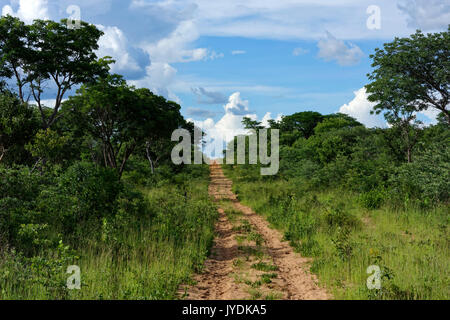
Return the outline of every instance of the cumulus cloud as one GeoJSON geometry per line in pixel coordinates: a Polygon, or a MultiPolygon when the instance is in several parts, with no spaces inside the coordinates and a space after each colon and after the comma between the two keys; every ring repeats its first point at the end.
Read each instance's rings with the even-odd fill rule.
{"type": "Polygon", "coordinates": [[[298,47],[299,48],[295,48],[292,53],[295,56],[297,56],[305,54],[309,52],[307,49],[305,49],[298,47]]]}
{"type": "Polygon", "coordinates": [[[248,100],[243,100],[241,97],[240,92],[235,92],[229,97],[228,102],[225,106],[224,108],[226,113],[232,114],[238,116],[247,115],[250,113],[249,108],[248,109],[249,104],[248,100]]]}
{"type": "Polygon", "coordinates": [[[246,54],[246,51],[244,50],[234,50],[230,53],[233,55],[239,55],[246,54]]]}
{"type": "Polygon", "coordinates": [[[13,9],[13,5],[17,4],[17,1],[10,1],[10,5],[5,5],[2,9],[2,15],[8,15],[15,16],[27,23],[32,23],[34,19],[49,19],[48,4],[48,0],[18,0],[18,8],[15,13],[13,9]]]}
{"type": "Polygon", "coordinates": [[[195,94],[197,98],[197,102],[203,104],[222,104],[227,102],[228,100],[226,96],[219,92],[211,91],[209,91],[202,87],[198,87],[196,88],[191,88],[191,91],[195,94]]]}
{"type": "Polygon", "coordinates": [[[281,121],[283,115],[281,113],[277,115],[278,116],[274,119],[272,117],[271,112],[267,112],[264,116],[261,121],[261,123],[264,127],[268,128],[270,127],[269,122],[269,120],[274,120],[277,122],[281,121]]]}
{"type": "Polygon", "coordinates": [[[414,28],[419,28],[425,30],[436,30],[447,27],[450,22],[450,1],[434,0],[407,0],[398,4],[398,8],[407,16],[407,22],[409,27],[414,28]]]}
{"type": "Polygon", "coordinates": [[[142,44],[142,48],[149,53],[151,60],[157,62],[172,63],[198,61],[206,59],[208,56],[208,50],[205,48],[189,48],[190,44],[199,38],[199,34],[194,22],[191,20],[189,21],[182,21],[174,31],[169,36],[154,43],[146,43],[142,44]]]}
{"type": "Polygon", "coordinates": [[[133,80],[129,82],[137,87],[141,87],[149,88],[153,92],[166,98],[174,101],[180,104],[180,99],[173,93],[166,89],[176,76],[177,70],[167,63],[159,62],[153,62],[148,66],[146,68],[146,76],[138,80],[133,80]]]}
{"type": "MultiPolygon", "coordinates": [[[[170,95],[174,96],[169,87],[173,81],[177,70],[170,64],[179,63],[183,63],[204,60],[212,60],[224,57],[223,53],[219,53],[203,48],[193,48],[192,43],[199,38],[200,35],[193,20],[186,20],[180,22],[174,31],[164,38],[152,43],[145,42],[140,44],[140,48],[144,50],[150,56],[151,64],[147,69],[147,74],[143,79],[138,82],[138,85],[146,86],[150,85],[152,88],[165,89],[170,95]]],[[[146,6],[146,2],[140,1],[136,1],[135,6],[138,5],[146,6]]]]}
{"type": "MultiPolygon", "coordinates": [[[[348,103],[340,107],[339,112],[347,114],[355,118],[367,127],[384,127],[389,126],[381,115],[374,115],[370,114],[371,109],[372,110],[376,103],[367,100],[368,95],[364,87],[354,92],[355,96],[353,100],[348,103]]],[[[436,124],[437,122],[436,118],[440,112],[439,110],[432,108],[427,109],[417,113],[418,115],[425,116],[426,119],[422,118],[424,125],[436,124]]]]}
{"type": "Polygon", "coordinates": [[[122,30],[114,26],[109,26],[97,25],[98,28],[104,32],[104,34],[99,40],[99,49],[97,52],[98,57],[111,56],[116,62],[112,65],[111,72],[135,71],[139,71],[142,69],[139,65],[131,55],[128,51],[129,49],[128,41],[122,30]]]}
{"type": "Polygon", "coordinates": [[[364,125],[368,127],[385,127],[385,123],[379,115],[374,115],[370,114],[370,112],[376,104],[367,100],[368,95],[364,87],[354,92],[355,96],[353,100],[348,103],[340,107],[339,112],[342,113],[347,114],[355,118],[364,125]]]}
{"type": "Polygon", "coordinates": [[[363,56],[363,52],[361,50],[358,46],[351,43],[347,45],[344,41],[336,39],[331,33],[327,32],[327,38],[323,39],[318,42],[319,53],[319,57],[327,61],[335,60],[339,65],[346,66],[357,64],[363,56]]]}
{"type": "MultiPolygon", "coordinates": [[[[200,121],[189,119],[188,120],[194,123],[198,127],[202,129],[207,134],[206,139],[207,145],[211,145],[216,139],[222,139],[226,142],[230,141],[237,135],[247,134],[248,132],[242,124],[243,117],[248,117],[254,120],[258,120],[257,115],[248,109],[249,104],[248,100],[243,100],[239,92],[234,92],[229,98],[229,102],[224,107],[225,113],[221,119],[216,122],[211,118],[200,121]]],[[[261,121],[263,125],[268,126],[268,121],[272,119],[270,111],[264,115],[261,121]]],[[[275,120],[279,121],[282,118],[280,113],[275,120]]]]}

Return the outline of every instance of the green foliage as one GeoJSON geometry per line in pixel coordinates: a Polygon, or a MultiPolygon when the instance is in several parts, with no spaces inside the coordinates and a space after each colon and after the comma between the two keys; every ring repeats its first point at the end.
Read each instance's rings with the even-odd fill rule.
{"type": "Polygon", "coordinates": [[[51,163],[57,163],[61,156],[64,151],[68,139],[66,137],[58,135],[56,132],[49,129],[43,130],[39,130],[36,134],[32,142],[26,145],[25,148],[28,151],[35,157],[41,160],[49,161],[51,163]]]}
{"type": "Polygon", "coordinates": [[[314,133],[314,128],[322,121],[324,117],[320,113],[311,111],[304,112],[300,112],[287,116],[283,116],[278,128],[284,132],[300,132],[303,137],[307,139],[314,133]]]}
{"type": "Polygon", "coordinates": [[[35,110],[19,100],[15,95],[9,92],[0,93],[0,163],[5,162],[10,164],[14,162],[17,163],[24,163],[28,161],[29,156],[24,147],[31,139],[39,127],[39,120],[36,115],[35,110]]]}
{"type": "Polygon", "coordinates": [[[374,108],[378,113],[385,111],[385,116],[391,121],[401,114],[406,114],[416,111],[426,110],[430,108],[436,109],[444,113],[450,124],[450,115],[448,109],[449,97],[448,93],[450,84],[450,25],[448,30],[444,32],[425,35],[419,31],[407,38],[395,38],[393,42],[384,44],[384,49],[375,49],[375,54],[370,56],[373,60],[374,71],[367,76],[372,82],[366,86],[370,101],[377,102],[374,108]]]}
{"type": "Polygon", "coordinates": [[[400,166],[390,180],[397,194],[419,199],[429,204],[433,202],[448,202],[449,198],[450,182],[450,158],[449,139],[447,138],[441,142],[435,143],[427,146],[423,146],[422,150],[418,152],[413,163],[407,163],[400,166]]]}
{"type": "Polygon", "coordinates": [[[63,19],[60,23],[48,20],[36,20],[30,25],[25,24],[17,18],[8,15],[0,18],[0,77],[15,78],[19,98],[22,102],[26,101],[26,89],[38,104],[43,127],[47,128],[53,125],[58,118],[61,104],[65,94],[75,85],[92,81],[97,77],[106,74],[109,69],[107,65],[111,60],[98,60],[95,52],[98,48],[98,40],[103,33],[93,25],[84,22],[80,22],[80,28],[69,28],[63,19]],[[41,95],[49,86],[50,80],[56,89],[55,104],[51,113],[47,114],[41,99],[41,95]]]}
{"type": "MultiPolygon", "coordinates": [[[[87,130],[101,147],[101,152],[104,165],[115,169],[121,177],[128,160],[135,151],[146,142],[153,147],[150,141],[154,142],[161,139],[169,140],[172,131],[185,123],[179,112],[180,106],[174,103],[166,101],[163,97],[156,96],[147,89],[136,89],[127,85],[126,81],[120,75],[110,75],[83,86],[77,91],[77,95],[69,99],[64,105],[65,113],[72,113],[79,126],[87,130]]],[[[148,157],[151,151],[147,148],[148,157]]]]}
{"type": "Polygon", "coordinates": [[[360,202],[362,206],[368,209],[378,209],[385,201],[387,197],[385,190],[375,189],[374,189],[367,192],[360,194],[359,199],[360,202]]]}

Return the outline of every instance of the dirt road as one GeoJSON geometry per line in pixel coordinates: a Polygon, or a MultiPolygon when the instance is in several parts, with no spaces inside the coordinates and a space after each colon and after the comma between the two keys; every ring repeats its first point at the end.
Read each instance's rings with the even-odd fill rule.
{"type": "Polygon", "coordinates": [[[217,234],[211,254],[205,263],[204,271],[195,277],[196,285],[186,289],[188,294],[187,299],[204,300],[237,299],[292,299],[296,300],[311,299],[328,299],[332,297],[323,289],[318,286],[315,276],[309,272],[309,260],[294,252],[287,242],[282,241],[282,234],[276,230],[270,228],[268,222],[262,217],[253,212],[251,208],[242,205],[232,191],[232,182],[224,176],[221,166],[215,163],[210,166],[211,174],[210,193],[219,204],[220,217],[216,227],[217,234]]]}

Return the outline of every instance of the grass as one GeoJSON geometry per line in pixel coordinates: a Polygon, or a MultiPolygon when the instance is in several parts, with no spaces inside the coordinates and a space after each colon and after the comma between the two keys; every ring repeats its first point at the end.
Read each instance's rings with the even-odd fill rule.
{"type": "MultiPolygon", "coordinates": [[[[12,250],[0,252],[0,299],[179,299],[177,292],[181,283],[190,283],[192,274],[200,270],[209,252],[214,235],[214,224],[217,218],[217,210],[208,197],[208,170],[205,166],[204,173],[196,178],[192,177],[186,184],[188,188],[179,188],[173,185],[163,184],[156,187],[141,189],[148,204],[145,213],[141,216],[110,220],[102,232],[103,242],[96,234],[85,234],[76,250],[78,257],[72,256],[71,260],[55,266],[51,274],[52,282],[45,282],[42,274],[33,271],[30,262],[12,250]],[[81,290],[66,290],[65,283],[69,274],[65,274],[67,264],[77,264],[81,270],[81,290]]],[[[53,257],[47,257],[43,255],[37,257],[46,263],[61,262],[53,257]]]]}
{"type": "Polygon", "coordinates": [[[269,183],[259,180],[250,182],[235,176],[233,170],[225,166],[225,174],[233,180],[233,187],[242,202],[267,218],[273,227],[281,230],[294,248],[305,256],[314,258],[310,270],[317,275],[321,285],[326,286],[336,299],[449,299],[450,270],[449,265],[450,260],[449,215],[449,208],[443,205],[427,210],[410,205],[399,208],[386,204],[377,209],[369,210],[362,206],[358,195],[341,190],[336,190],[297,192],[294,185],[286,181],[276,180],[269,183]],[[379,265],[381,272],[381,290],[367,288],[366,282],[370,274],[365,273],[370,265],[379,265]]]}
{"type": "Polygon", "coordinates": [[[265,263],[263,262],[259,262],[257,263],[256,263],[251,266],[252,268],[257,270],[266,272],[273,271],[277,271],[278,269],[278,267],[274,265],[265,263]]]}

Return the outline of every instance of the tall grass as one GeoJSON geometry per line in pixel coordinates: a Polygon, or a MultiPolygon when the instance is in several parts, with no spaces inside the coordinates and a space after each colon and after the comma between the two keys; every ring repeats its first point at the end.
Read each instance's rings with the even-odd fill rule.
{"type": "Polygon", "coordinates": [[[267,182],[261,180],[241,179],[236,170],[226,167],[225,173],[234,181],[234,191],[238,194],[239,199],[259,213],[264,215],[274,227],[284,232],[285,237],[298,252],[314,258],[310,270],[317,274],[320,282],[328,288],[337,299],[449,299],[450,278],[449,223],[449,207],[444,205],[428,209],[424,209],[414,205],[393,206],[386,203],[377,209],[367,209],[359,196],[344,190],[310,191],[297,187],[294,183],[281,180],[267,182]],[[369,265],[378,265],[381,271],[381,289],[368,289],[366,282],[369,276],[366,272],[369,265]]]}
{"type": "Polygon", "coordinates": [[[189,282],[193,273],[200,270],[211,246],[214,234],[214,224],[217,218],[217,212],[208,195],[208,168],[204,166],[200,175],[185,177],[183,184],[161,183],[154,187],[140,187],[146,201],[145,213],[129,217],[125,211],[110,219],[104,219],[101,229],[96,234],[88,233],[78,239],[79,245],[74,244],[75,252],[67,255],[67,259],[63,259],[65,255],[50,256],[43,253],[37,257],[45,262],[46,274],[33,267],[33,262],[13,250],[3,249],[0,255],[0,299],[175,299],[179,297],[177,291],[180,284],[189,282]],[[66,280],[69,275],[65,273],[67,265],[76,264],[81,268],[81,290],[67,290],[66,280]],[[45,281],[45,277],[50,277],[50,281],[45,281]]]}

